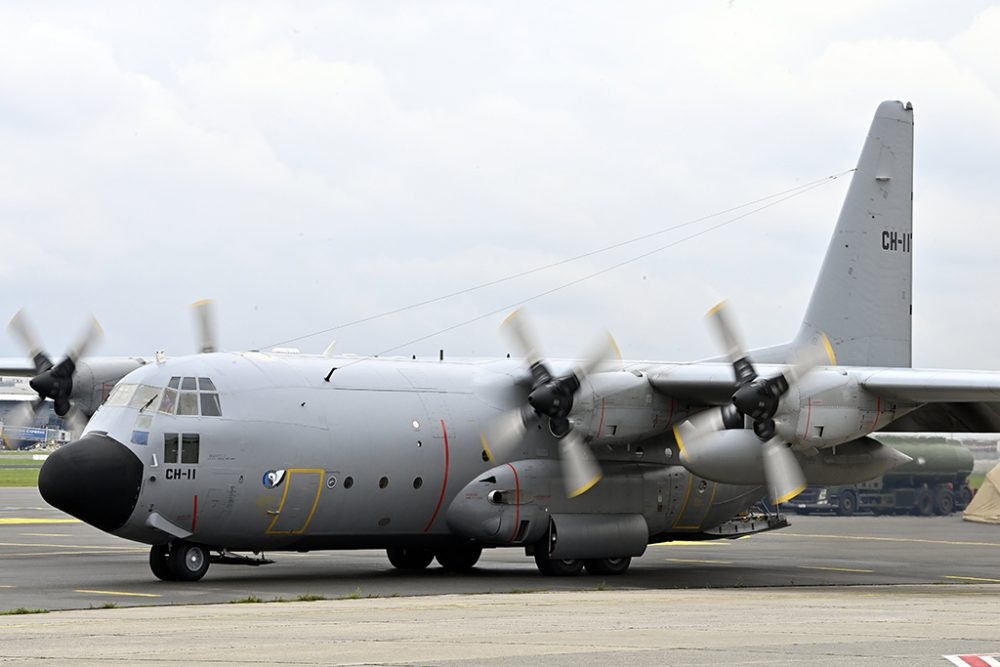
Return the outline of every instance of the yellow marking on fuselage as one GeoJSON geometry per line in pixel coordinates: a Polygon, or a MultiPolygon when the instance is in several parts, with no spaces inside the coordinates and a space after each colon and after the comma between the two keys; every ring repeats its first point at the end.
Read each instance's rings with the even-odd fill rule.
{"type": "Polygon", "coordinates": [[[0,518],[0,525],[25,525],[48,524],[58,524],[81,523],[79,519],[59,518],[15,518],[0,518]]]}
{"type": "Polygon", "coordinates": [[[282,498],[281,502],[273,520],[265,532],[267,534],[290,534],[294,535],[303,534],[310,523],[317,508],[319,499],[323,486],[323,475],[325,471],[322,469],[288,469],[286,473],[282,498]],[[284,531],[273,531],[274,526],[280,520],[281,512],[284,506],[291,483],[293,473],[306,474],[318,474],[318,479],[316,495],[310,512],[306,520],[300,529],[284,531]]]}
{"type": "Polygon", "coordinates": [[[154,598],[162,597],[160,594],[141,593],[129,592],[96,590],[84,589],[75,589],[74,592],[88,594],[123,596],[135,597],[154,598]]]}
{"type": "Polygon", "coordinates": [[[855,573],[872,573],[875,571],[868,569],[846,568],[836,567],[814,566],[796,566],[800,569],[827,571],[844,572],[855,573]]]}
{"type": "Polygon", "coordinates": [[[959,580],[980,582],[995,583],[1000,583],[1000,579],[987,578],[975,577],[961,576],[949,575],[945,575],[944,578],[946,579],[959,580]]]}

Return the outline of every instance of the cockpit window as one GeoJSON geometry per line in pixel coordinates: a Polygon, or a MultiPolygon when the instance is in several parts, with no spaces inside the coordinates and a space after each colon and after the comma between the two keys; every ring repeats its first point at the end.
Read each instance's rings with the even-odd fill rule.
{"type": "Polygon", "coordinates": [[[133,384],[118,384],[111,393],[106,404],[109,406],[123,406],[127,405],[137,389],[137,385],[133,384]]]}
{"type": "Polygon", "coordinates": [[[214,393],[208,393],[202,392],[200,395],[201,416],[221,416],[221,409],[218,394],[214,393]]]}
{"type": "Polygon", "coordinates": [[[155,410],[157,406],[156,404],[160,396],[161,388],[153,387],[146,385],[139,385],[136,389],[127,405],[132,408],[137,408],[141,410],[155,410]]]}
{"type": "Polygon", "coordinates": [[[198,402],[198,396],[196,392],[190,392],[182,391],[179,395],[180,399],[179,401],[177,415],[199,415],[198,402]]]}
{"type": "Polygon", "coordinates": [[[167,414],[174,414],[177,406],[177,391],[173,389],[167,388],[164,392],[159,408],[159,412],[167,414]]]}
{"type": "Polygon", "coordinates": [[[159,412],[166,414],[175,414],[183,416],[221,416],[222,412],[219,395],[214,384],[210,378],[202,377],[173,377],[169,383],[170,387],[163,390],[163,396],[159,406],[159,412]],[[197,386],[200,390],[194,389],[197,386]]]}

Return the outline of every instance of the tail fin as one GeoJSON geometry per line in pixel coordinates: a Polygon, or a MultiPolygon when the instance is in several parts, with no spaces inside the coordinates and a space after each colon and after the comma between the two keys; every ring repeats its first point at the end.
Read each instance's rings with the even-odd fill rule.
{"type": "Polygon", "coordinates": [[[839,365],[907,367],[911,366],[913,113],[911,103],[887,100],[878,106],[797,338],[801,342],[823,331],[832,342],[839,365]]]}

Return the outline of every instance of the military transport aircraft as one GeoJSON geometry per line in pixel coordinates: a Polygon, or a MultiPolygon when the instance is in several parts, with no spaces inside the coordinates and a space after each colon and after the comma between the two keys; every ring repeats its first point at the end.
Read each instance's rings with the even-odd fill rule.
{"type": "MultiPolygon", "coordinates": [[[[503,326],[524,359],[430,361],[271,352],[207,353],[143,363],[119,380],[77,440],[51,454],[41,470],[38,487],[47,502],[107,532],[151,545],[150,567],[159,579],[189,581],[202,578],[211,563],[264,564],[264,551],[385,548],[394,567],[424,569],[435,559],[448,570],[468,570],[486,547],[522,547],[545,575],[620,574],[651,542],[728,537],[782,526],[780,517],[744,513],[767,493],[776,502],[792,498],[807,484],[837,484],[872,478],[906,458],[865,436],[928,403],[1000,401],[1000,373],[911,369],[911,315],[913,114],[911,105],[893,101],[879,105],[799,332],[793,342],[747,354],[724,306],[709,313],[729,358],[690,363],[621,362],[607,339],[578,361],[544,360],[523,314],[515,313],[503,326]]],[[[40,396],[60,389],[38,381],[40,396]]]]}

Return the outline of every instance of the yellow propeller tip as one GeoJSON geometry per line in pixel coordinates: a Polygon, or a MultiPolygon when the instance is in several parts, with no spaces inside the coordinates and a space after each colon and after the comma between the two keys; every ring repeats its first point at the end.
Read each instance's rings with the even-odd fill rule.
{"type": "Polygon", "coordinates": [[[727,304],[727,300],[723,300],[714,306],[706,313],[706,317],[710,317],[716,314],[725,308],[727,304]]]}
{"type": "Polygon", "coordinates": [[[487,456],[490,461],[493,462],[494,458],[492,453],[488,445],[485,435],[481,434],[481,442],[483,449],[487,456]]]}
{"type": "Polygon", "coordinates": [[[831,342],[825,333],[821,333],[820,336],[829,360],[832,365],[837,365],[837,361],[835,352],[831,342]]]}
{"type": "Polygon", "coordinates": [[[589,490],[599,482],[602,478],[602,473],[598,473],[592,480],[573,491],[568,494],[568,497],[573,498],[581,495],[589,490]]]}

